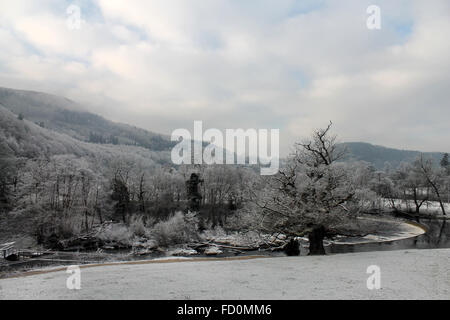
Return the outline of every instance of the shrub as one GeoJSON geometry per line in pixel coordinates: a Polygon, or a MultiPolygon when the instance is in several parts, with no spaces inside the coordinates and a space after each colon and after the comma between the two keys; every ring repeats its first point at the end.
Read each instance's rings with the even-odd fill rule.
{"type": "Polygon", "coordinates": [[[39,213],[35,220],[34,234],[36,237],[38,243],[41,244],[48,245],[49,239],[56,240],[62,240],[71,238],[80,234],[82,230],[83,221],[81,217],[76,215],[69,216],[65,218],[59,217],[55,217],[51,214],[45,213],[39,213]]]}
{"type": "Polygon", "coordinates": [[[133,236],[132,232],[125,225],[121,224],[112,224],[107,227],[108,228],[103,229],[98,232],[97,237],[102,240],[108,242],[114,242],[127,245],[131,245],[132,244],[133,236]]]}
{"type": "Polygon", "coordinates": [[[57,226],[58,233],[61,237],[65,239],[73,237],[78,235],[81,233],[82,229],[83,222],[81,217],[77,216],[70,216],[72,217],[65,218],[61,218],[57,226]]]}
{"type": "Polygon", "coordinates": [[[214,227],[216,228],[206,229],[202,232],[202,236],[203,238],[208,240],[210,239],[214,239],[224,237],[228,236],[227,235],[226,231],[221,227],[219,226],[214,227]]]}
{"type": "Polygon", "coordinates": [[[260,221],[255,218],[254,211],[252,211],[257,209],[251,208],[247,208],[238,210],[232,215],[227,218],[227,222],[224,225],[224,229],[227,231],[233,231],[254,230],[258,226],[254,225],[260,221]]]}
{"type": "Polygon", "coordinates": [[[135,235],[140,237],[144,237],[146,234],[146,230],[147,232],[143,219],[143,217],[139,215],[134,215],[136,216],[132,216],[130,220],[130,231],[135,235]]]}
{"type": "Polygon", "coordinates": [[[172,216],[168,220],[159,222],[153,227],[152,231],[156,241],[157,241],[159,246],[166,247],[172,245],[186,243],[198,240],[198,220],[195,214],[189,213],[185,215],[181,212],[177,212],[172,216]]]}

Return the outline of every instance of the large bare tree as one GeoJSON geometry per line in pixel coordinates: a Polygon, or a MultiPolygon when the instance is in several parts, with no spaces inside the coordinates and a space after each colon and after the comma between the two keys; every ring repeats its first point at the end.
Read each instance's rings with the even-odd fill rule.
{"type": "Polygon", "coordinates": [[[330,135],[331,123],[326,128],[314,131],[311,139],[295,145],[293,154],[289,158],[285,166],[275,175],[270,177],[265,181],[266,185],[263,192],[258,195],[256,202],[261,210],[259,225],[264,231],[275,233],[281,233],[291,237],[303,235],[309,235],[309,255],[316,255],[325,254],[323,240],[328,230],[334,226],[342,223],[344,219],[355,217],[359,207],[355,189],[348,173],[348,167],[337,161],[344,156],[345,151],[336,145],[336,137],[330,135]]]}

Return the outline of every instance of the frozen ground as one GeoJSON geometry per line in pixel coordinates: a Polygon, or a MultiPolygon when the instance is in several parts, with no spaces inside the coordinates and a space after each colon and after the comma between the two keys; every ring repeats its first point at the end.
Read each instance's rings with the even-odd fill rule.
{"type": "Polygon", "coordinates": [[[81,268],[81,290],[70,290],[65,287],[68,275],[63,268],[58,271],[0,280],[0,299],[242,299],[450,299],[450,249],[435,249],[433,250],[413,250],[355,253],[313,257],[292,257],[206,261],[184,260],[176,262],[170,260],[135,264],[125,263],[113,265],[81,268]],[[369,265],[378,265],[381,269],[381,290],[368,290],[366,284],[367,279],[370,275],[366,273],[369,265]]]}

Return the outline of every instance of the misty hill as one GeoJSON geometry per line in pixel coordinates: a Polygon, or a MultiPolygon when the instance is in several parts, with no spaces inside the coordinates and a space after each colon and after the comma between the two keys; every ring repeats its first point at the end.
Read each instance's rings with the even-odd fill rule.
{"type": "Polygon", "coordinates": [[[174,144],[167,136],[161,135],[125,124],[113,122],[95,114],[86,111],[85,107],[75,102],[65,98],[43,93],[31,91],[18,90],[0,87],[0,104],[17,115],[21,114],[25,118],[43,127],[65,134],[82,141],[105,144],[137,145],[154,151],[169,150],[174,144]]]}
{"type": "MultiPolygon", "coordinates": [[[[340,144],[345,147],[346,147],[349,153],[347,159],[352,160],[366,161],[373,164],[373,166],[379,169],[383,169],[386,163],[389,163],[395,169],[402,162],[412,162],[422,153],[419,151],[415,151],[394,149],[362,142],[348,142],[340,144]]],[[[437,164],[442,158],[444,153],[438,152],[423,152],[424,155],[433,159],[437,164]]]]}
{"type": "MultiPolygon", "coordinates": [[[[175,144],[166,136],[125,124],[113,122],[93,113],[88,112],[85,107],[69,99],[45,93],[4,88],[0,88],[0,105],[15,114],[15,118],[10,115],[6,117],[16,119],[18,114],[23,115],[25,122],[30,121],[38,126],[56,132],[44,131],[35,133],[40,136],[45,132],[43,139],[49,139],[50,143],[55,143],[55,137],[59,137],[58,144],[61,147],[68,138],[60,139],[66,135],[77,140],[70,140],[69,145],[63,148],[71,148],[77,145],[76,141],[88,142],[105,145],[109,144],[118,145],[139,146],[154,151],[169,151],[175,144]],[[61,135],[53,135],[57,132],[61,135]]],[[[413,151],[393,149],[362,142],[349,142],[341,144],[349,150],[348,160],[367,161],[380,170],[388,163],[395,168],[402,162],[412,162],[420,155],[420,151],[413,151]]],[[[437,164],[441,160],[443,153],[436,152],[423,154],[434,159],[437,164]]],[[[24,150],[32,150],[40,145],[38,139],[30,137],[33,141],[24,150]]],[[[0,116],[5,118],[6,114],[3,109],[0,116]]],[[[78,154],[69,150],[63,153],[78,154]]],[[[11,123],[3,122],[2,125],[11,125],[11,123]]],[[[23,138],[18,141],[26,142],[23,138]]],[[[12,122],[21,125],[21,122],[12,122]]]]}
{"type": "Polygon", "coordinates": [[[70,155],[81,159],[82,158],[86,159],[89,163],[101,166],[109,163],[112,161],[124,161],[133,164],[139,163],[146,167],[153,167],[168,163],[170,159],[169,151],[152,151],[138,146],[116,145],[101,145],[80,141],[65,134],[56,132],[40,126],[26,119],[20,120],[17,115],[8,110],[0,104],[0,156],[3,158],[26,158],[31,159],[40,157],[49,158],[53,156],[63,156],[70,155]]]}

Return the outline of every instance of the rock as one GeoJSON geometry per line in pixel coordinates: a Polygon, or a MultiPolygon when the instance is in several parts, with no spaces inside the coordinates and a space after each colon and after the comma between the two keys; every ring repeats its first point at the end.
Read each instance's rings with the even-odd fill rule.
{"type": "Polygon", "coordinates": [[[19,256],[16,254],[12,254],[8,256],[5,259],[8,261],[19,261],[19,256]]]}
{"type": "Polygon", "coordinates": [[[153,253],[154,250],[157,249],[157,243],[154,241],[149,240],[147,241],[138,241],[133,243],[132,248],[132,254],[137,255],[145,255],[153,253]]]}
{"type": "Polygon", "coordinates": [[[196,250],[192,249],[188,249],[178,248],[180,249],[176,249],[173,251],[171,253],[172,256],[189,256],[196,255],[199,253],[196,250]]]}
{"type": "Polygon", "coordinates": [[[290,239],[290,241],[284,246],[284,250],[287,256],[296,256],[300,255],[300,250],[299,241],[295,239],[290,239]]]}
{"type": "Polygon", "coordinates": [[[279,234],[277,237],[277,239],[282,240],[286,240],[287,239],[286,235],[282,234],[279,234]]]}
{"type": "Polygon", "coordinates": [[[132,253],[130,254],[137,256],[142,256],[147,255],[153,253],[153,250],[149,249],[133,249],[132,253]]]}
{"type": "Polygon", "coordinates": [[[129,249],[133,247],[132,246],[128,244],[115,241],[106,241],[108,242],[103,242],[101,246],[102,249],[111,250],[129,249]]]}
{"type": "Polygon", "coordinates": [[[206,248],[204,252],[205,255],[216,255],[221,254],[224,252],[221,250],[216,246],[211,246],[207,248],[206,248]]]}
{"type": "Polygon", "coordinates": [[[272,244],[270,245],[281,246],[285,244],[286,244],[286,236],[282,234],[281,234],[276,237],[274,236],[270,236],[269,238],[269,242],[272,244]]]}

